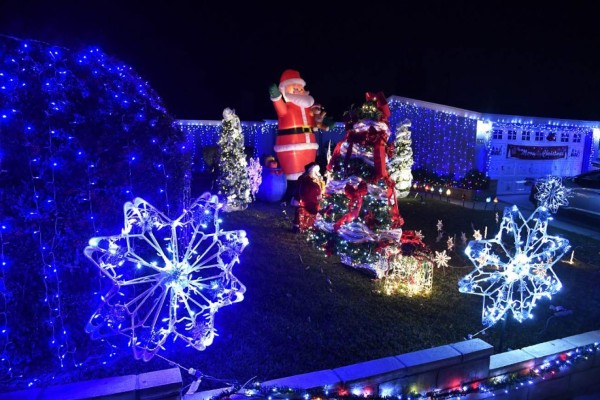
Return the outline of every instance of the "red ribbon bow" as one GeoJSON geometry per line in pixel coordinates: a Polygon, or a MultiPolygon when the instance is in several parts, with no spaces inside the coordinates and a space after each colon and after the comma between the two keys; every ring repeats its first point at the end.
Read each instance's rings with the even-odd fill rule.
{"type": "Polygon", "coordinates": [[[368,192],[367,184],[363,179],[355,189],[351,184],[346,184],[344,189],[346,197],[349,199],[348,212],[341,217],[338,221],[336,221],[333,227],[335,231],[339,230],[339,229],[344,223],[353,221],[358,216],[362,206],[363,198],[368,192]]]}
{"type": "Polygon", "coordinates": [[[382,121],[388,122],[387,121],[391,114],[387,100],[383,92],[374,93],[372,92],[366,92],[365,96],[367,101],[375,101],[377,106],[378,110],[382,112],[382,121]]]}

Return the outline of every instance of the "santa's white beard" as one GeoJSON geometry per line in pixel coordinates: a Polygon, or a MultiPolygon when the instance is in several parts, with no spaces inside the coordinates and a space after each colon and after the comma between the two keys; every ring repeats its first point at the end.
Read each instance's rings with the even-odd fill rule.
{"type": "Polygon", "coordinates": [[[311,107],[314,103],[314,98],[307,93],[309,92],[305,92],[305,94],[294,94],[284,93],[283,96],[285,100],[303,108],[307,108],[311,107]]]}

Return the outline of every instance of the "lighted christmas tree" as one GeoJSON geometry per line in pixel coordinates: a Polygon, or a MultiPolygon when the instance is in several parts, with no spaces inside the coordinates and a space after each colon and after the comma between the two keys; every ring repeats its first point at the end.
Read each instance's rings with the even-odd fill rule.
{"type": "Polygon", "coordinates": [[[262,167],[258,158],[250,158],[248,166],[248,175],[250,183],[250,189],[252,201],[256,200],[256,194],[258,191],[262,182],[262,167]]]}
{"type": "Polygon", "coordinates": [[[239,118],[232,109],[226,108],[223,112],[223,117],[221,133],[218,143],[219,149],[219,163],[218,194],[224,199],[225,203],[224,211],[233,211],[245,209],[251,201],[250,190],[250,181],[248,175],[246,156],[244,152],[244,139],[239,118]]]}
{"type": "Polygon", "coordinates": [[[412,183],[413,176],[411,171],[414,162],[413,157],[411,133],[409,129],[412,123],[408,120],[404,120],[397,130],[394,141],[393,153],[388,164],[388,167],[391,179],[395,182],[396,198],[404,198],[408,196],[412,183]]]}
{"type": "Polygon", "coordinates": [[[418,254],[425,254],[425,246],[411,234],[409,239],[402,231],[403,220],[399,212],[394,188],[395,184],[389,175],[386,166],[386,160],[388,148],[389,128],[387,121],[389,110],[385,97],[381,93],[375,94],[367,93],[365,102],[359,109],[352,109],[345,114],[346,130],[346,137],[337,144],[327,168],[332,178],[327,183],[321,209],[321,217],[316,220],[315,229],[308,237],[315,245],[330,254],[338,255],[344,264],[367,270],[380,279],[394,269],[391,265],[396,265],[401,271],[403,263],[418,254]]]}

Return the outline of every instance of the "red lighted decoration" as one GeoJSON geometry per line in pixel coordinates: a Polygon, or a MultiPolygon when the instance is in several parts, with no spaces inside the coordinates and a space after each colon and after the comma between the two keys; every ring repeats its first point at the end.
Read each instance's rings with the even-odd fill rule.
{"type": "Polygon", "coordinates": [[[274,83],[270,89],[270,96],[278,117],[278,131],[274,148],[282,168],[288,180],[296,180],[304,171],[305,165],[315,161],[318,147],[314,131],[324,128],[321,123],[323,115],[322,107],[315,103],[314,99],[305,88],[306,83],[301,77],[299,71],[288,69],[283,72],[278,87],[274,83]]]}

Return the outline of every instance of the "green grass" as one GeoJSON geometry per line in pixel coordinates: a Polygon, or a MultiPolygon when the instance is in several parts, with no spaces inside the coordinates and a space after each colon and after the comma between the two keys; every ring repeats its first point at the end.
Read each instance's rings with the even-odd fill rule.
{"type": "MultiPolygon", "coordinates": [[[[434,270],[432,293],[428,296],[386,296],[379,293],[379,282],[364,272],[341,264],[337,257],[328,257],[309,243],[304,234],[291,233],[292,207],[258,202],[251,204],[247,210],[222,215],[224,229],[246,229],[250,242],[233,272],[247,288],[243,302],[220,309],[215,318],[219,335],[207,350],[200,352],[175,345],[160,354],[188,368],[192,367],[210,376],[242,383],[252,378],[261,381],[356,363],[461,341],[482,329],[481,319],[482,297],[458,293],[457,281],[474,268],[463,253],[464,247],[459,239],[462,231],[472,239],[473,227],[483,232],[488,226],[488,237],[496,233],[495,211],[474,210],[430,199],[423,204],[412,198],[399,200],[400,211],[405,221],[404,229],[421,230],[425,236],[424,241],[435,251],[445,250],[447,235],[456,236],[457,249],[449,253],[452,259],[448,268],[434,270]],[[441,241],[436,242],[438,220],[442,220],[445,234],[441,241]]],[[[513,319],[508,321],[504,342],[505,347],[514,349],[600,328],[600,273],[598,243],[580,235],[549,229],[549,234],[565,236],[576,250],[575,265],[559,262],[553,268],[565,287],[550,300],[541,300],[534,311],[535,318],[520,324],[513,319]],[[563,306],[574,311],[573,315],[549,320],[551,304],[563,306]]],[[[68,380],[94,378],[168,368],[169,364],[158,356],[147,363],[133,360],[130,350],[123,348],[117,361],[100,369],[88,368],[68,380]]],[[[501,326],[495,326],[477,337],[495,346],[499,345],[501,326]]],[[[223,386],[204,380],[203,388],[223,386]]],[[[192,378],[183,372],[185,382],[189,384],[192,378]]],[[[62,381],[58,374],[55,383],[62,381]]]]}

